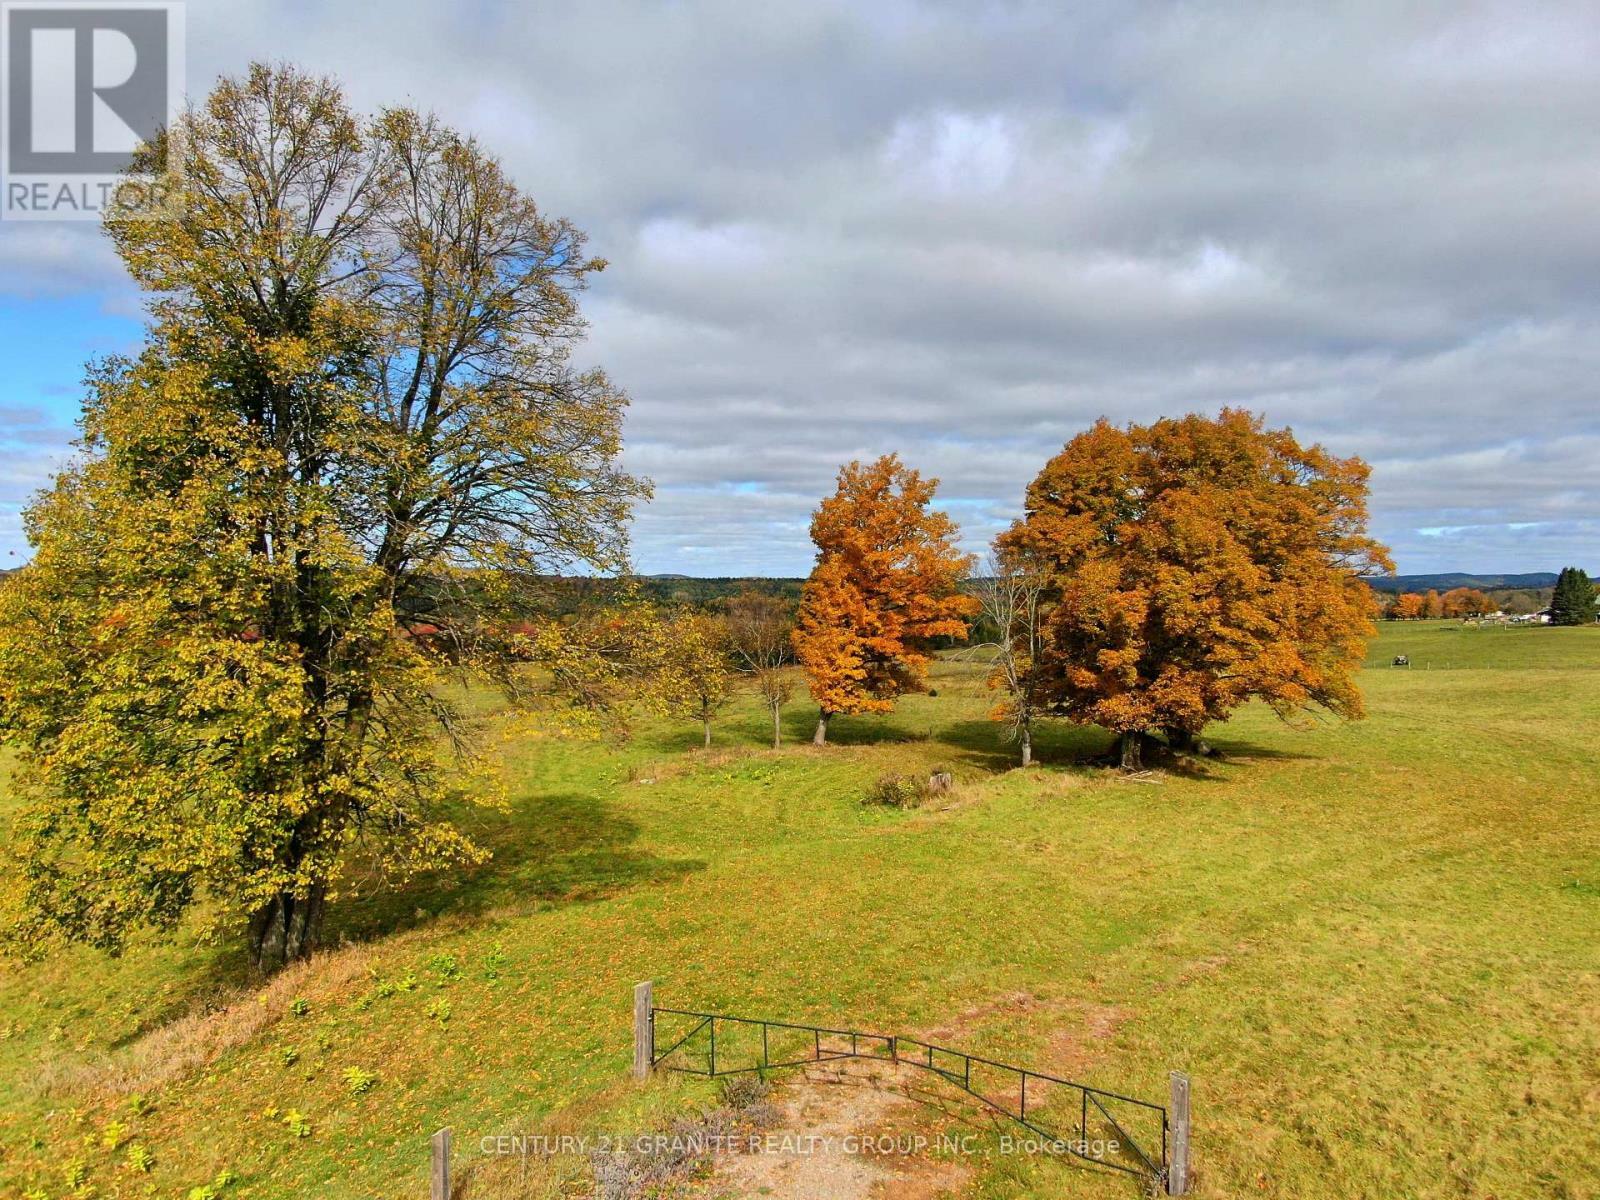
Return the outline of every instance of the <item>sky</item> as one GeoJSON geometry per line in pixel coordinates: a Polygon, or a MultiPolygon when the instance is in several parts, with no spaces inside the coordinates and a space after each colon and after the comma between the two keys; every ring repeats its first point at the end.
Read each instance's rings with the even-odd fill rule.
{"type": "MultiPolygon", "coordinates": [[[[940,497],[975,552],[1018,514],[1025,484],[1066,440],[1102,415],[1120,423],[1239,405],[1372,466],[1373,524],[1404,572],[1547,570],[1600,563],[1600,7],[1593,4],[866,3],[355,2],[195,0],[188,5],[187,79],[193,96],[259,58],[338,75],[357,108],[415,104],[480,137],[544,209],[575,221],[610,265],[584,300],[592,330],[584,353],[632,394],[625,461],[657,486],[633,527],[636,567],[648,573],[797,575],[810,569],[809,516],[842,462],[892,451],[941,482],[940,497]]],[[[84,359],[139,344],[140,301],[93,225],[0,224],[0,567],[27,560],[19,509],[70,453],[84,359]]]]}

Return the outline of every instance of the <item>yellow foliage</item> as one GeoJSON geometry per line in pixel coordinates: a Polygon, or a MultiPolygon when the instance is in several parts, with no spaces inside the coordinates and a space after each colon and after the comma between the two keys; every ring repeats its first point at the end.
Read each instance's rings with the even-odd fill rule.
{"type": "Polygon", "coordinates": [[[557,685],[594,676],[552,623],[537,624],[537,579],[556,566],[623,567],[629,507],[649,489],[617,466],[624,397],[600,371],[574,371],[568,357],[583,326],[575,295],[601,263],[585,256],[579,230],[541,214],[482,149],[431,119],[395,111],[368,122],[349,112],[336,84],[291,69],[254,66],[244,80],[226,80],[182,122],[188,178],[170,221],[108,219],[107,234],[147,297],[150,331],[138,357],[94,366],[83,425],[85,454],[26,515],[34,561],[0,596],[0,730],[20,746],[24,795],[6,896],[11,944],[33,953],[62,938],[117,949],[136,927],[169,928],[200,899],[225,927],[247,926],[258,963],[269,968],[308,952],[355,848],[388,879],[484,857],[445,814],[455,804],[499,802],[471,747],[472,723],[446,698],[452,674],[487,674],[526,698],[530,658],[557,685]]]}

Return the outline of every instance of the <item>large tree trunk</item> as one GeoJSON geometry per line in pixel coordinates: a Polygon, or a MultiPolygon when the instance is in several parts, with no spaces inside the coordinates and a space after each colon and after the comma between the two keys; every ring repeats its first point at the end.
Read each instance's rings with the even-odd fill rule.
{"type": "Polygon", "coordinates": [[[1119,756],[1121,769],[1133,771],[1142,769],[1142,743],[1144,735],[1142,731],[1123,731],[1119,736],[1119,756]]]}
{"type": "Polygon", "coordinates": [[[770,707],[773,725],[773,746],[775,750],[781,748],[781,704],[772,701],[770,707]]]}
{"type": "Polygon", "coordinates": [[[288,892],[281,893],[254,914],[249,924],[249,938],[252,957],[257,967],[264,972],[273,972],[288,964],[308,958],[318,944],[326,899],[326,886],[317,883],[303,896],[288,892]]]}
{"type": "Polygon", "coordinates": [[[1020,766],[1026,768],[1031,765],[1032,755],[1031,728],[1025,723],[1020,730],[1020,766]]]}
{"type": "Polygon", "coordinates": [[[827,728],[830,715],[826,710],[821,710],[813,741],[814,745],[821,746],[826,743],[827,728]]]}

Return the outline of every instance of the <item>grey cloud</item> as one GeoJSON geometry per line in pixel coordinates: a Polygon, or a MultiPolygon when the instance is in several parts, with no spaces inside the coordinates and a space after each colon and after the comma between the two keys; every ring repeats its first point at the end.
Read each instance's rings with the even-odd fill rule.
{"type": "MultiPolygon", "coordinates": [[[[92,223],[53,222],[0,222],[0,294],[30,299],[65,297],[91,292],[98,294],[108,309],[126,312],[137,310],[133,285],[126,277],[109,242],[92,223]]],[[[76,374],[77,364],[67,364],[67,368],[76,374]]]]}
{"type": "MultiPolygon", "coordinates": [[[[190,77],[195,88],[254,57],[288,58],[344,77],[358,105],[416,102],[481,135],[544,206],[578,221],[612,264],[588,298],[593,337],[586,351],[634,395],[627,461],[656,478],[659,496],[636,523],[638,562],[651,571],[804,571],[810,560],[805,520],[842,460],[892,450],[941,479],[974,549],[1016,512],[1025,482],[1063,440],[1102,413],[1122,421],[1238,403],[1374,464],[1374,522],[1408,569],[1535,569],[1600,560],[1597,503],[1600,221],[1600,22],[1590,4],[1301,6],[952,3],[431,5],[404,0],[375,17],[368,6],[242,4],[191,6],[190,77]]],[[[78,287],[116,287],[103,247],[0,237],[0,254],[78,287]]]]}

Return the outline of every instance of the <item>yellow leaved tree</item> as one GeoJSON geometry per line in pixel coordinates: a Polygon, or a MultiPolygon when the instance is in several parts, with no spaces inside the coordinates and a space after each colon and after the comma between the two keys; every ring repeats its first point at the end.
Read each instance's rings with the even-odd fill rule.
{"type": "MultiPolygon", "coordinates": [[[[457,755],[463,724],[444,687],[448,671],[474,668],[509,682],[530,656],[598,691],[607,659],[573,654],[539,617],[538,580],[563,567],[622,568],[630,507],[648,488],[618,467],[624,397],[601,372],[574,370],[568,356],[583,327],[576,295],[602,263],[586,254],[580,231],[539,211],[481,146],[431,119],[400,109],[369,120],[350,112],[336,84],[289,68],[256,67],[180,119],[189,172],[171,220],[110,220],[106,230],[147,300],[149,327],[140,353],[95,367],[83,416],[83,455],[26,514],[34,558],[0,593],[0,729],[19,748],[25,808],[16,820],[5,922],[10,945],[34,954],[63,939],[117,949],[139,927],[170,928],[199,902],[247,935],[253,959],[265,970],[308,954],[355,851],[389,878],[482,856],[445,815],[447,801],[484,794],[457,755]]],[[[146,170],[165,152],[159,141],[134,166],[146,170]]]]}

